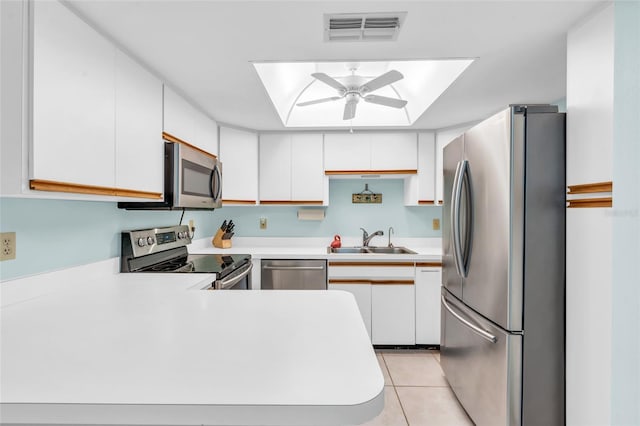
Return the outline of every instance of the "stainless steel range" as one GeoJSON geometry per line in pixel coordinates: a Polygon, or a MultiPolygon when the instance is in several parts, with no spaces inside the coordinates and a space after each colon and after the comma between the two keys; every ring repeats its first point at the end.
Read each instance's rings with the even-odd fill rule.
{"type": "Polygon", "coordinates": [[[225,255],[217,254],[188,254],[187,245],[191,243],[191,237],[187,225],[179,225],[170,227],[125,231],[121,233],[121,272],[126,273],[142,272],[161,273],[204,273],[217,275],[209,289],[250,289],[252,263],[250,254],[240,254],[225,255]]]}

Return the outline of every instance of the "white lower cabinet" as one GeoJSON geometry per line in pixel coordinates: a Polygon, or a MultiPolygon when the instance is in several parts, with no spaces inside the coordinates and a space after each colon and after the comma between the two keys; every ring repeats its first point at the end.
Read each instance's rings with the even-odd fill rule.
{"type": "Polygon", "coordinates": [[[440,305],[441,271],[441,267],[425,267],[418,264],[416,268],[415,283],[415,344],[440,345],[440,305]]]}
{"type": "Polygon", "coordinates": [[[396,284],[375,284],[371,285],[371,335],[373,344],[388,345],[415,345],[415,302],[414,285],[396,284]]]}
{"type": "Polygon", "coordinates": [[[336,289],[348,291],[354,295],[373,344],[386,345],[415,345],[415,307],[414,282],[415,267],[413,262],[344,262],[330,261],[328,271],[329,289],[336,289]]]}
{"type": "Polygon", "coordinates": [[[372,286],[369,284],[355,283],[351,284],[349,283],[333,284],[329,283],[328,289],[333,290],[339,290],[346,291],[353,294],[355,298],[366,329],[371,339],[372,333],[372,286]]]}

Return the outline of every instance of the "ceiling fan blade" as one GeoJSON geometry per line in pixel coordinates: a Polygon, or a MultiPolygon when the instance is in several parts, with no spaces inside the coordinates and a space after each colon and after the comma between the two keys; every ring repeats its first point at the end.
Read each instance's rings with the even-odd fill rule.
{"type": "Polygon", "coordinates": [[[303,102],[295,104],[298,106],[306,106],[321,103],[338,100],[342,98],[340,96],[336,96],[332,97],[324,98],[303,102]]]}
{"type": "Polygon", "coordinates": [[[356,101],[348,101],[345,103],[345,107],[343,115],[343,120],[349,120],[354,118],[355,117],[356,107],[358,102],[356,101]]]}
{"type": "Polygon", "coordinates": [[[346,92],[347,88],[335,79],[324,73],[312,73],[311,76],[338,90],[346,92]]]}
{"type": "Polygon", "coordinates": [[[397,99],[383,96],[373,95],[369,95],[363,98],[367,102],[387,106],[395,108],[403,108],[407,104],[406,100],[397,99]]]}
{"type": "Polygon", "coordinates": [[[379,76],[362,85],[360,88],[360,93],[367,93],[372,92],[380,88],[393,83],[404,78],[404,76],[399,72],[395,70],[391,70],[386,73],[379,76]]]}

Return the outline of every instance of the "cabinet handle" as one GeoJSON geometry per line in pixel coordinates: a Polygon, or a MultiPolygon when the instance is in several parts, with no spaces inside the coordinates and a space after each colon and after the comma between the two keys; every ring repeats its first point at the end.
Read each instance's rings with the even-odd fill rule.
{"type": "Polygon", "coordinates": [[[269,270],[325,270],[324,266],[316,266],[312,267],[300,266],[262,266],[262,269],[269,270]]]}

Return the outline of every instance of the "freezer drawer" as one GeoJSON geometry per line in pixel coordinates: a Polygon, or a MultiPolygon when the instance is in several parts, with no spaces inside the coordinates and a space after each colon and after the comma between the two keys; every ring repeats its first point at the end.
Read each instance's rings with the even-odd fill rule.
{"type": "Polygon", "coordinates": [[[441,365],[452,389],[467,412],[477,426],[517,426],[522,424],[521,415],[522,387],[522,335],[508,333],[489,322],[464,305],[443,288],[441,296],[441,365]]]}
{"type": "Polygon", "coordinates": [[[261,289],[278,289],[327,290],[327,273],[326,260],[262,260],[261,265],[261,289]]]}

